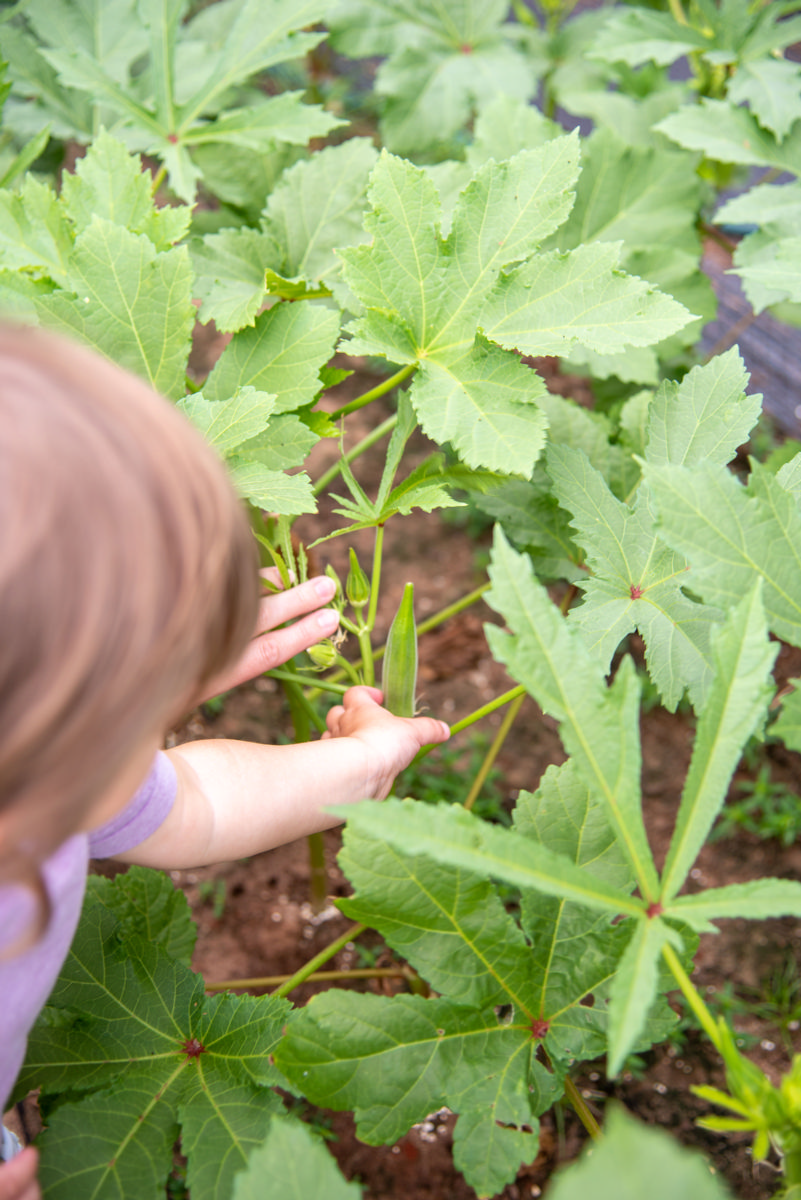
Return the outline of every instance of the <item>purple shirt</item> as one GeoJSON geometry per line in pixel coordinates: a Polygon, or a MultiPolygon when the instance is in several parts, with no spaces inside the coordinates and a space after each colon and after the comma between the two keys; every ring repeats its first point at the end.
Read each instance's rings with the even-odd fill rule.
{"type": "MultiPolygon", "coordinates": [[[[172,808],[178,787],[175,771],[166,754],[158,752],[147,779],[122,812],[94,832],[76,834],[63,844],[43,865],[42,872],[52,908],[50,921],[41,939],[19,956],[0,961],[0,997],[2,1001],[2,1035],[0,1039],[0,1116],[4,1110],[25,1055],[29,1030],[47,1000],[68,953],[80,914],[85,889],[89,858],[113,857],[140,844],[159,828],[172,808]]],[[[32,895],[22,887],[0,887],[0,949],[22,936],[35,915],[32,895]]]]}

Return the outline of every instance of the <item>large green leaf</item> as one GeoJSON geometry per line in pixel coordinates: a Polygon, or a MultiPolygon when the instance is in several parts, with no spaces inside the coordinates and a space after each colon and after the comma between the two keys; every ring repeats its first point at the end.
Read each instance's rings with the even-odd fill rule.
{"type": "Polygon", "coordinates": [[[580,1161],[557,1173],[551,1185],[549,1200],[585,1200],[590,1196],[595,1200],[641,1200],[645,1196],[653,1200],[730,1200],[731,1194],[719,1178],[711,1173],[706,1159],[699,1154],[686,1150],[672,1137],[660,1129],[638,1124],[620,1108],[614,1106],[609,1111],[604,1127],[604,1137],[593,1143],[580,1161]]]}
{"type": "Polygon", "coordinates": [[[453,1004],[450,1000],[403,995],[391,999],[367,994],[347,993],[333,989],[294,1014],[275,1055],[276,1066],[315,1103],[354,1111],[359,1139],[373,1145],[396,1141],[414,1123],[444,1105],[459,1113],[456,1132],[460,1149],[454,1159],[481,1196],[493,1195],[513,1178],[522,1161],[532,1161],[538,1146],[536,1118],[532,1116],[532,1099],[548,1106],[561,1089],[548,1085],[554,1079],[534,1057],[535,1041],[526,1020],[500,1021],[491,1008],[485,1012],[453,1004]],[[458,1126],[465,1121],[471,1137],[460,1136],[458,1126]],[[531,1077],[540,1083],[532,1092],[531,1077]]]}
{"type": "Polygon", "coordinates": [[[47,1194],[56,1198],[90,1194],[101,1200],[130,1195],[157,1200],[172,1165],[172,1149],[179,1132],[184,1129],[184,1147],[194,1161],[189,1173],[193,1196],[221,1200],[229,1194],[235,1171],[245,1167],[250,1150],[264,1139],[270,1112],[281,1110],[280,1100],[264,1085],[277,1081],[268,1056],[280,1037],[289,1005],[273,998],[205,997],[202,979],[139,932],[153,927],[153,904],[141,904],[141,895],[128,905],[103,895],[101,904],[88,899],[71,951],[46,1009],[32,1033],[26,1062],[17,1085],[18,1095],[40,1086],[43,1105],[49,1096],[73,1089],[78,1095],[49,1113],[47,1130],[39,1141],[42,1183],[47,1194]]]}
{"type": "Polygon", "coordinates": [[[614,354],[629,346],[647,346],[666,338],[686,325],[691,316],[683,306],[645,282],[620,270],[620,245],[616,243],[597,243],[564,253],[554,252],[543,254],[504,275],[481,310],[480,323],[488,336],[502,345],[533,355],[560,355],[577,344],[602,354],[614,354]]]}
{"type": "Polygon", "coordinates": [[[325,1148],[321,1140],[312,1133],[308,1126],[300,1121],[274,1117],[270,1123],[270,1129],[265,1142],[251,1153],[246,1170],[236,1176],[231,1200],[265,1200],[268,1194],[287,1200],[305,1200],[325,1196],[327,1200],[356,1200],[364,1194],[358,1184],[346,1182],[340,1173],[332,1156],[325,1148]]]}
{"type": "Polygon", "coordinates": [[[663,896],[669,900],[678,893],[725,800],[730,780],[742,754],[746,741],[764,718],[773,690],[771,670],[779,648],[768,641],[761,595],[762,585],[759,578],[738,605],[731,610],[723,626],[713,637],[715,678],[699,718],[691,763],[685,784],[675,830],[662,875],[663,896]]]}
{"type": "Polygon", "coordinates": [[[761,126],[774,135],[780,143],[789,132],[794,123],[801,115],[801,71],[798,64],[787,59],[770,56],[743,62],[731,80],[728,89],[728,97],[734,105],[747,103],[761,126]]]}
{"type": "Polygon", "coordinates": [[[460,0],[443,7],[421,0],[353,0],[335,5],[328,19],[334,46],[353,57],[378,55],[387,57],[376,74],[376,92],[384,99],[381,126],[383,144],[398,154],[417,155],[452,139],[481,105],[498,95],[529,101],[536,89],[537,77],[547,65],[543,54],[536,51],[532,37],[525,47],[518,44],[516,26],[503,24],[509,8],[505,0],[460,0]]]}
{"type": "Polygon", "coordinates": [[[68,265],[72,250],[72,236],[62,208],[50,188],[27,175],[18,194],[8,190],[0,191],[0,260],[5,268],[43,275],[62,285],[66,282],[68,265]]]}
{"type": "Polygon", "coordinates": [[[228,399],[238,388],[249,386],[277,397],[274,411],[279,414],[293,411],[311,402],[319,390],[319,372],[332,356],[339,328],[339,318],[335,311],[306,304],[278,303],[256,318],[253,327],[243,329],[232,338],[205,383],[204,394],[210,400],[228,399]]]}
{"type": "Polygon", "coordinates": [[[639,691],[629,660],[624,660],[613,685],[607,689],[602,668],[588,650],[579,632],[568,625],[534,577],[529,560],[512,550],[502,533],[496,532],[490,575],[493,586],[484,599],[503,616],[510,633],[489,625],[485,628],[493,654],[530,692],[545,711],[559,720],[561,738],[590,789],[604,804],[606,814],[625,852],[645,897],[654,899],[657,885],[656,873],[645,833],[640,806],[640,748],[637,718],[639,691]]]}
{"type": "Polygon", "coordinates": [[[113,881],[99,875],[90,875],[87,884],[87,896],[110,909],[116,917],[124,936],[135,935],[162,946],[168,955],[189,967],[197,936],[197,931],[185,896],[163,872],[132,866],[126,872],[115,877],[113,881]]]}
{"type": "Polygon", "coordinates": [[[613,62],[622,61],[631,66],[639,66],[650,60],[660,65],[669,65],[690,52],[707,49],[709,43],[708,38],[690,24],[678,24],[672,15],[643,8],[614,11],[609,16],[590,51],[590,57],[613,62]]]}
{"type": "Polygon", "coordinates": [[[623,638],[637,628],[645,639],[648,670],[660,691],[666,707],[673,711],[687,688],[695,705],[702,703],[712,676],[710,632],[721,614],[717,609],[691,601],[681,589],[686,580],[686,561],[658,539],[645,490],[640,488],[632,507],[617,500],[581,451],[565,446],[549,446],[547,466],[558,502],[573,515],[572,520],[593,576],[581,584],[585,601],[571,613],[571,622],[580,628],[604,671],[608,670],[613,655],[623,638]]]}
{"type": "Polygon", "coordinates": [[[638,920],[622,957],[612,985],[609,1012],[609,1048],[606,1073],[611,1077],[619,1072],[628,1054],[632,1052],[642,1031],[656,995],[659,977],[659,957],[666,942],[679,940],[676,934],[658,917],[638,920]]]}
{"type": "Polygon", "coordinates": [[[764,603],[770,631],[794,644],[801,645],[801,517],[795,497],[771,473],[754,462],[747,489],[727,470],[697,463],[693,468],[669,466],[646,468],[646,476],[657,506],[660,536],[690,561],[691,570],[686,583],[707,602],[727,609],[738,603],[759,575],[764,579],[764,603]]]}
{"type": "Polygon", "coordinates": [[[756,920],[785,916],[801,917],[801,883],[795,880],[779,879],[764,877],[744,884],[734,884],[719,888],[707,889],[698,893],[676,897],[670,904],[671,913],[700,931],[717,930],[710,922],[724,918],[746,918],[756,920]]]}
{"type": "Polygon", "coordinates": [[[709,157],[724,162],[775,167],[801,175],[801,126],[797,127],[781,142],[761,127],[756,118],[747,109],[732,106],[724,101],[704,99],[696,106],[685,106],[658,123],[655,128],[680,145],[692,150],[701,151],[709,157]]]}
{"type": "Polygon", "coordinates": [[[77,338],[144,378],[156,391],[175,398],[185,391],[185,370],[195,313],[192,303],[192,271],[185,246],[158,252],[146,234],[135,234],[107,220],[97,218],[76,239],[65,287],[37,301],[36,308],[42,323],[77,338]]]}

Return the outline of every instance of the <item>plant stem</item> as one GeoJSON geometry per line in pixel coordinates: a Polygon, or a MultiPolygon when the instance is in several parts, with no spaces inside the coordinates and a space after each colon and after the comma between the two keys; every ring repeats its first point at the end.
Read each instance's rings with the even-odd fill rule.
{"type": "MultiPolygon", "coordinates": [[[[420,623],[417,627],[418,636],[430,631],[477,601],[491,586],[490,582],[486,582],[479,587],[420,623]]],[[[374,663],[382,658],[385,652],[385,646],[372,651],[374,663]]],[[[336,670],[327,680],[328,683],[335,682],[342,678],[344,673],[336,670]]],[[[358,670],[362,665],[362,661],[358,660],[353,664],[358,670]]],[[[319,686],[322,690],[323,683],[314,686],[319,686]]]]}
{"type": "MultiPolygon", "coordinates": [[[[296,743],[304,743],[310,741],[312,721],[323,732],[326,728],[325,723],[319,716],[299,685],[292,681],[284,680],[283,685],[291,713],[296,743]]],[[[310,903],[313,911],[320,912],[325,906],[328,889],[327,884],[323,838],[320,832],[308,834],[307,840],[310,870],[310,903]]]]}
{"type": "Polygon", "coordinates": [[[696,1017],[717,1050],[722,1054],[722,1049],[718,1029],[713,1017],[705,1003],[684,969],[674,949],[669,943],[665,943],[662,948],[663,956],[696,1017]]]}
{"type": "Polygon", "coordinates": [[[365,636],[360,635],[360,648],[362,652],[362,667],[365,683],[369,686],[374,686],[375,678],[374,656],[372,650],[370,636],[375,624],[380,586],[384,533],[384,525],[377,525],[375,532],[375,537],[369,602],[365,627],[365,636]]]}
{"type": "Polygon", "coordinates": [[[568,1076],[565,1080],[565,1095],[593,1141],[599,1139],[602,1135],[601,1129],[582,1096],[572,1079],[568,1076]]]}
{"type": "Polygon", "coordinates": [[[417,362],[405,366],[377,386],[330,414],[332,420],[346,416],[364,407],[376,399],[388,393],[414,373],[418,366],[417,362]]]}
{"type": "Polygon", "coordinates": [[[681,0],[668,0],[668,4],[672,15],[677,23],[686,26],[688,25],[688,21],[681,4],[681,0]]]}
{"type": "MultiPolygon", "coordinates": [[[[394,968],[361,968],[346,970],[316,971],[309,975],[304,982],[318,982],[342,980],[346,981],[373,978],[411,978],[411,968],[398,966],[394,968]]],[[[215,991],[261,987],[274,987],[284,984],[295,977],[288,975],[274,975],[261,977],[205,982],[205,991],[215,991]]]]}
{"type": "Polygon", "coordinates": [[[474,780],[464,804],[465,809],[471,810],[502,747],[525,698],[525,690],[511,702],[493,742],[488,751],[474,780]]]}
{"type": "Polygon", "coordinates": [[[329,484],[341,473],[343,461],[349,464],[370,448],[397,424],[397,414],[393,414],[369,433],[345,454],[317,480],[312,489],[315,496],[321,494],[329,484]]]}
{"type": "MultiPolygon", "coordinates": [[[[518,686],[501,695],[454,724],[450,727],[452,736],[462,731],[499,708],[518,699],[526,694],[526,690],[522,685],[518,686]]],[[[412,763],[417,763],[435,748],[435,744],[421,748],[412,763]]]]}
{"type": "Polygon", "coordinates": [[[367,927],[356,923],[337,939],[322,950],[275,990],[272,995],[283,997],[287,995],[306,980],[350,942],[359,936],[367,927]]]}
{"type": "Polygon", "coordinates": [[[155,196],[167,176],[167,167],[162,165],[155,176],[151,188],[151,195],[155,196]]]}
{"type": "Polygon", "coordinates": [[[300,673],[294,673],[275,669],[266,673],[267,677],[283,682],[293,682],[302,687],[312,684],[316,689],[333,693],[342,696],[348,688],[344,685],[326,680],[313,681],[300,673]]]}

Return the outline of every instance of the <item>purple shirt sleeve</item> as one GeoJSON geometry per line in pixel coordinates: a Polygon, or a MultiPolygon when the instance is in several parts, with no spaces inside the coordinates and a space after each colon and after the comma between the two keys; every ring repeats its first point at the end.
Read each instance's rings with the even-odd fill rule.
{"type": "Polygon", "coordinates": [[[177,791],[177,778],[174,767],[165,753],[159,752],[155,758],[148,777],[122,812],[89,835],[89,856],[95,858],[107,858],[131,849],[140,844],[159,828],[173,807],[177,791]]]}
{"type": "MultiPolygon", "coordinates": [[[[0,1116],[4,1109],[24,1057],[28,1034],[39,1011],[46,1002],[66,957],[79,919],[86,883],[88,856],[100,857],[111,856],[133,848],[155,832],[171,810],[177,791],[177,778],[170,760],[160,751],[145,782],[122,812],[90,835],[80,833],[67,840],[42,866],[42,875],[51,903],[50,921],[41,938],[24,952],[14,957],[0,957],[0,1000],[3,1006],[3,1024],[0,1039],[0,1116]]],[[[12,944],[30,924],[36,910],[32,895],[20,886],[2,886],[0,890],[0,950],[12,944]]]]}

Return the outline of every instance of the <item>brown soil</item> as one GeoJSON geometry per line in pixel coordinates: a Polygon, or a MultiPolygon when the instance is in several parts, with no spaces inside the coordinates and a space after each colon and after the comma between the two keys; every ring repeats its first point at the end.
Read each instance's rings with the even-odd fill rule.
{"type": "MultiPolygon", "coordinates": [[[[195,966],[211,981],[291,974],[349,925],[333,905],[314,915],[309,904],[309,874],[306,843],[296,843],[245,861],[172,874],[190,901],[200,929],[195,966]]],[[[602,1062],[583,1066],[576,1080],[594,1113],[601,1119],[605,1100],[614,1096],[642,1120],[665,1127],[681,1141],[702,1150],[741,1200],[760,1200],[773,1194],[777,1176],[768,1166],[752,1167],[747,1136],[724,1136],[700,1130],[694,1121],[709,1110],[689,1089],[700,1082],[724,1085],[719,1059],[702,1037],[690,1029],[683,1040],[656,1048],[616,1082],[606,1081],[602,1062]]],[[[369,1147],[356,1140],[351,1115],[309,1109],[309,1116],[332,1130],[331,1148],[347,1177],[361,1180],[366,1200],[467,1200],[475,1195],[454,1168],[450,1157],[453,1117],[442,1113],[410,1131],[396,1146],[369,1147]]],[[[377,640],[381,639],[407,579],[416,583],[418,620],[437,611],[483,582],[489,534],[474,538],[436,515],[417,514],[388,523],[377,640]]],[[[482,623],[496,616],[481,602],[421,639],[420,700],[425,708],[453,722],[514,684],[488,653],[482,623]]],[[[764,993],[769,977],[787,966],[798,968],[800,924],[791,920],[722,922],[721,934],[702,938],[694,979],[712,1000],[732,983],[739,992],[764,993]]],[[[643,715],[645,815],[657,859],[664,856],[691,750],[692,726],[689,718],[655,709],[643,715]]],[[[290,736],[289,718],[277,684],[264,678],[229,694],[219,715],[199,710],[176,736],[178,741],[202,737],[236,737],[270,743],[290,736]]],[[[705,847],[691,876],[697,885],[707,887],[768,875],[801,878],[801,849],[743,834],[705,847]]],[[[504,793],[510,806],[521,787],[533,789],[547,764],[564,759],[555,724],[527,699],[499,757],[504,793]]],[[[552,1170],[577,1155],[586,1135],[569,1107],[543,1118],[540,1154],[501,1195],[508,1200],[546,1195],[552,1170]]],[[[775,1080],[788,1067],[797,1021],[782,1031],[755,1012],[733,1018],[750,1045],[749,1053],[775,1080]]],[[[350,887],[335,863],[340,836],[334,830],[325,835],[330,897],[347,895],[350,887]]],[[[799,789],[799,757],[772,747],[774,777],[799,789]]],[[[307,542],[338,525],[325,504],[318,516],[299,520],[296,531],[307,542]]],[[[331,561],[344,578],[347,550],[343,538],[318,548],[317,569],[331,561]]],[[[349,445],[386,414],[379,404],[349,419],[349,445]]],[[[367,489],[376,485],[384,447],[359,461],[358,476],[367,489]]],[[[337,444],[330,440],[316,446],[309,468],[314,477],[337,457],[337,444]]],[[[776,675],[801,674],[801,654],[784,648],[776,675]]],[[[381,979],[356,985],[389,995],[405,988],[405,981],[381,979]]],[[[342,385],[337,404],[372,385],[368,375],[342,385]]],[[[351,540],[366,563],[370,558],[371,534],[358,534],[351,540]]],[[[346,947],[328,966],[344,969],[355,964],[355,950],[346,947]]],[[[291,997],[301,1005],[322,985],[303,985],[291,997]]],[[[412,450],[417,458],[432,448],[417,435],[412,450]]],[[[503,717],[495,713],[483,722],[491,736],[503,717]]],[[[383,951],[377,965],[393,964],[391,952],[383,951]]],[[[366,934],[362,940],[379,946],[378,936],[366,934]]]]}

